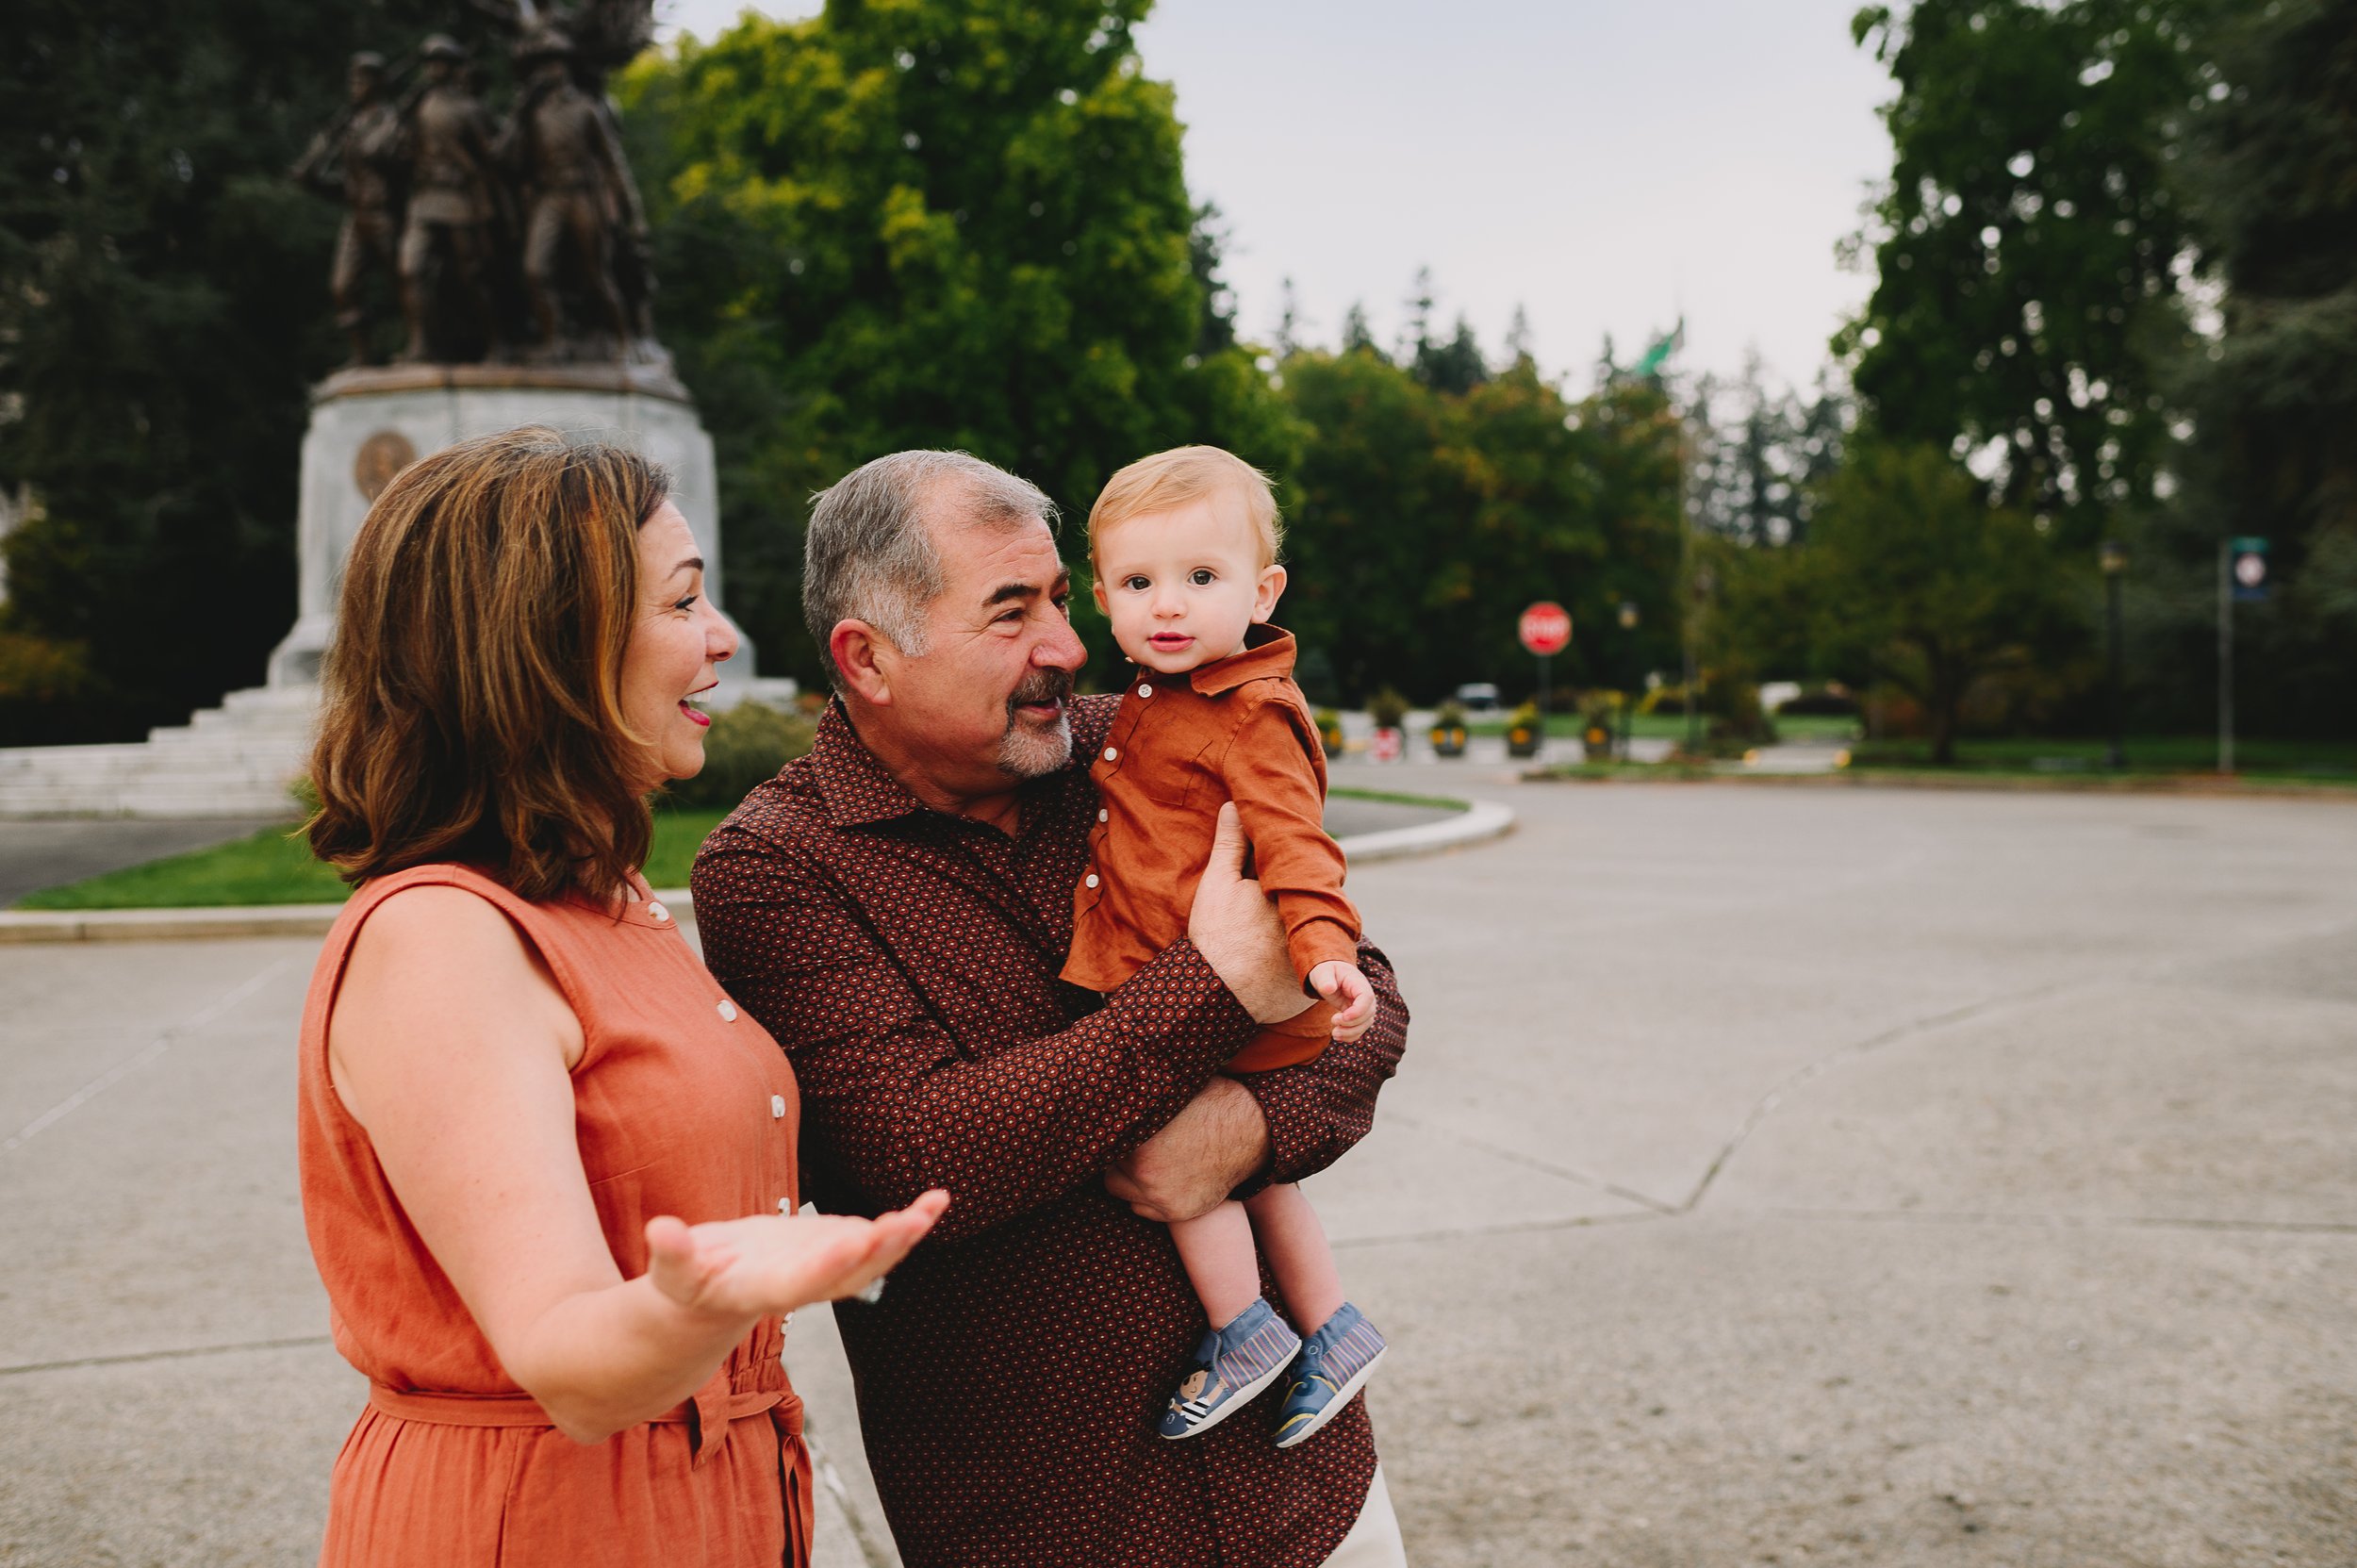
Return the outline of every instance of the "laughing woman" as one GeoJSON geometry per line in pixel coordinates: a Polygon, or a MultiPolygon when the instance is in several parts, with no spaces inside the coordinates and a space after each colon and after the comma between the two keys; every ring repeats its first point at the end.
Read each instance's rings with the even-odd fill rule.
{"type": "Polygon", "coordinates": [[[879,1220],[795,1216],[797,1098],[791,1069],[768,1036],[715,982],[638,872],[650,842],[649,792],[701,768],[705,718],[690,704],[735,649],[735,633],[702,593],[702,561],[661,472],[628,452],[531,428],[460,443],[408,469],[378,498],[350,551],[313,765],[312,848],[358,886],[321,954],[302,1025],[299,1146],[306,1225],[342,1355],[371,1380],[369,1401],[334,1467],[323,1564],[806,1564],[813,1504],[799,1407],[781,1366],[782,1313],[865,1288],[915,1246],[947,1201],[936,1193],[879,1220]]]}

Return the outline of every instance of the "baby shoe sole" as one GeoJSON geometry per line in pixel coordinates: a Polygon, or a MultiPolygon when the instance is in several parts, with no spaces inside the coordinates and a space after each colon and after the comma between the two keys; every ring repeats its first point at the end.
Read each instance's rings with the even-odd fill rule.
{"type": "Polygon", "coordinates": [[[1345,1407],[1366,1383],[1389,1351],[1387,1345],[1366,1362],[1314,1416],[1301,1426],[1276,1439],[1276,1446],[1281,1449],[1293,1447],[1312,1436],[1345,1407]]]}
{"type": "Polygon", "coordinates": [[[1208,1431],[1236,1411],[1249,1403],[1288,1369],[1300,1351],[1297,1344],[1294,1352],[1256,1380],[1244,1387],[1198,1424],[1180,1433],[1160,1433],[1166,1441],[1182,1441],[1208,1431]]]}

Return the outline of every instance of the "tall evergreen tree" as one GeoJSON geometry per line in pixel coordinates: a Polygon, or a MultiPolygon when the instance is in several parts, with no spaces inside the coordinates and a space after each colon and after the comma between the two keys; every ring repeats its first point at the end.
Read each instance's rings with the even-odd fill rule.
{"type": "Polygon", "coordinates": [[[2167,424],[2155,370],[2183,334],[2175,279],[2191,239],[2164,154],[2194,85],[2184,0],[1914,0],[1906,8],[1874,5],[1858,13],[1854,35],[1890,70],[1899,92],[1884,112],[1896,150],[1890,180],[1858,247],[1871,257],[1876,285],[1862,316],[1837,339],[1868,421],[1889,439],[1933,443],[1972,459],[1998,501],[2042,516],[2075,547],[2091,547],[2110,514],[2147,503],[2167,458],[2167,424]]]}
{"type": "Polygon", "coordinates": [[[2218,539],[2234,535],[2267,536],[2280,589],[2273,602],[2242,611],[2245,721],[2267,729],[2357,735],[2357,124],[2351,121],[2351,82],[2357,82],[2357,0],[2285,0],[2266,7],[2223,7],[2205,42],[2202,88],[2188,140],[2185,183],[2197,205],[2213,278],[2222,289],[2218,336],[2184,355],[2178,385],[2194,420],[2187,490],[2170,519],[2181,591],[2151,618],[2165,668],[2183,673],[2152,697],[2179,693],[2174,718],[2195,718],[2210,697],[2211,592],[2218,539]]]}

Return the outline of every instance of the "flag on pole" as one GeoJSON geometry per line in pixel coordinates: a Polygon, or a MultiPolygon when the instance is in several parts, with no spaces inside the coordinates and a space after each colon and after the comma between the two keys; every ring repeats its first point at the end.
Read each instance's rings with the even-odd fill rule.
{"type": "Polygon", "coordinates": [[[1683,345],[1684,324],[1682,315],[1671,333],[1655,342],[1633,369],[1632,373],[1640,377],[1659,378],[1671,355],[1683,345]]]}

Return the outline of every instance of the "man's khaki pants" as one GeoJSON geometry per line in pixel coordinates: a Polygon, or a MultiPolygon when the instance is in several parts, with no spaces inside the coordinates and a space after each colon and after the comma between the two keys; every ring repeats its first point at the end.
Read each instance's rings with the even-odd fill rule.
{"type": "Polygon", "coordinates": [[[1327,1560],[1325,1568],[1406,1568],[1404,1546],[1380,1465],[1376,1469],[1362,1510],[1352,1529],[1327,1560]]]}

